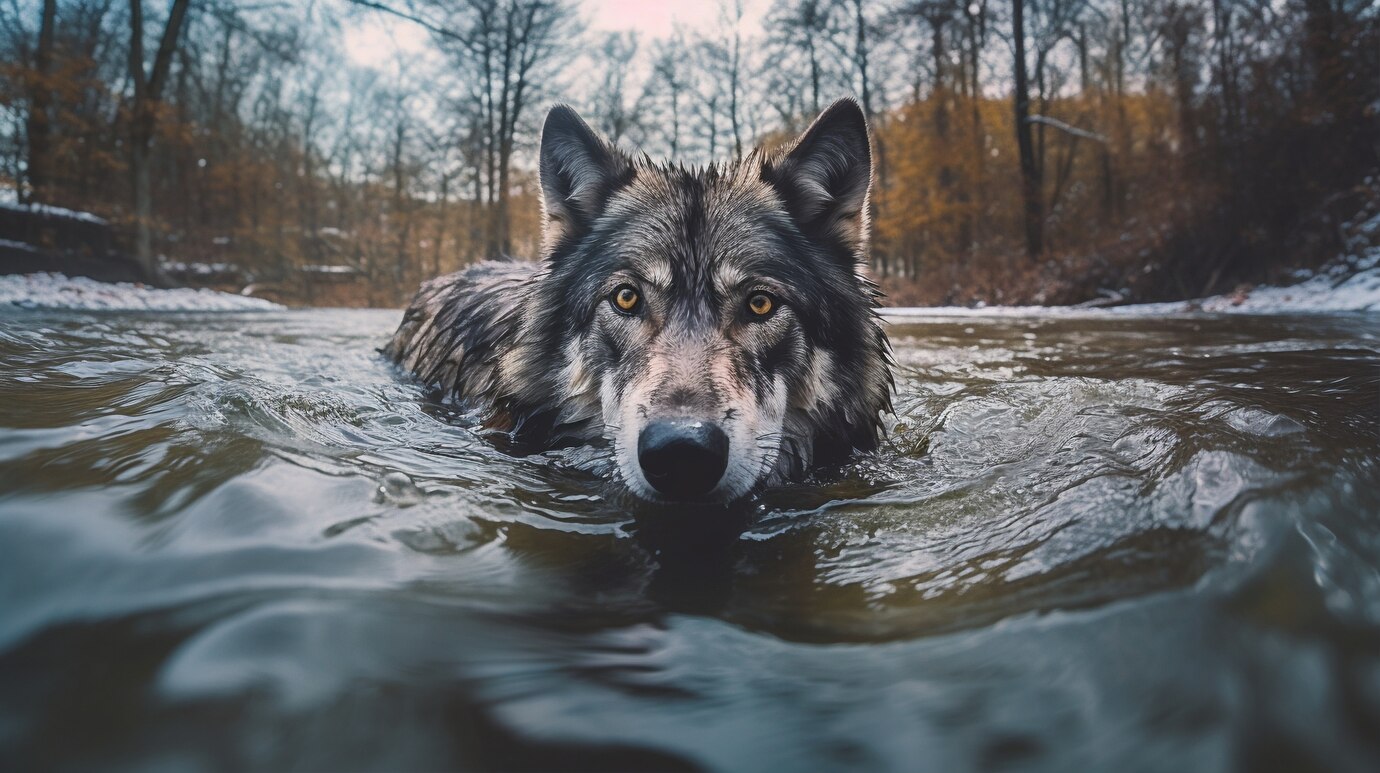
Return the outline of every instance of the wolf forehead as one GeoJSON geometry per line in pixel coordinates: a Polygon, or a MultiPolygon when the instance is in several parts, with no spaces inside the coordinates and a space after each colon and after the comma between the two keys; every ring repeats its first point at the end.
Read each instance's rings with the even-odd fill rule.
{"type": "Polygon", "coordinates": [[[686,170],[649,167],[641,170],[633,182],[610,197],[604,214],[592,229],[592,245],[606,261],[595,269],[615,269],[623,265],[659,289],[680,291],[705,289],[707,280],[716,280],[717,290],[726,291],[752,271],[768,269],[764,264],[787,249],[782,235],[789,225],[786,212],[767,185],[737,170],[686,170]]]}

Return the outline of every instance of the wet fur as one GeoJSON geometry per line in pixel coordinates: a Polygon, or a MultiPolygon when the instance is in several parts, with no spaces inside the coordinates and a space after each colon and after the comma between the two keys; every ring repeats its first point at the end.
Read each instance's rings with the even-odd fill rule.
{"type": "Polygon", "coordinates": [[[384,353],[445,397],[483,412],[487,422],[531,446],[612,443],[622,481],[637,495],[655,500],[635,461],[637,433],[650,418],[677,415],[717,420],[731,438],[731,463],[713,497],[725,501],[876,446],[892,389],[888,341],[876,313],[878,290],[865,274],[870,150],[860,109],[846,101],[831,108],[791,147],[772,155],[756,152],[736,162],[693,169],[627,157],[595,136],[569,108],[554,108],[543,133],[541,172],[545,201],[544,255],[540,263],[485,263],[423,284],[384,353]],[[621,281],[637,285],[646,305],[641,319],[623,318],[604,300],[621,281]],[[766,322],[743,317],[745,294],[766,289],[782,302],[766,322]]]}

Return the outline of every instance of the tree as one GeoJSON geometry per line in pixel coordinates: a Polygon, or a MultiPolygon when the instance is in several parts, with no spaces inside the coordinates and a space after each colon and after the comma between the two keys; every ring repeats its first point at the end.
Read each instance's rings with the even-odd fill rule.
{"type": "Polygon", "coordinates": [[[527,128],[523,122],[544,83],[550,80],[556,65],[568,54],[567,42],[577,37],[581,29],[573,6],[565,0],[464,0],[454,4],[431,0],[432,5],[448,13],[444,28],[435,35],[437,44],[449,53],[464,74],[473,79],[472,91],[483,131],[486,197],[491,213],[486,239],[489,254],[505,255],[511,252],[510,211],[512,161],[520,131],[527,128]]]}
{"type": "Polygon", "coordinates": [[[690,53],[683,37],[679,33],[656,45],[652,66],[652,71],[643,93],[649,101],[648,110],[659,111],[666,120],[649,122],[654,126],[661,126],[660,139],[665,145],[667,154],[672,157],[680,157],[682,150],[684,112],[682,103],[688,92],[693,92],[693,84],[688,74],[684,72],[690,53]]]}
{"type": "Polygon", "coordinates": [[[638,39],[635,32],[621,33],[615,32],[604,35],[600,58],[604,73],[600,88],[593,98],[594,108],[592,115],[595,124],[612,142],[617,143],[638,126],[638,108],[643,100],[639,97],[629,104],[627,77],[631,64],[638,50],[638,39]]]}
{"type": "Polygon", "coordinates": [[[708,76],[701,85],[710,92],[700,94],[705,99],[706,125],[704,130],[708,139],[710,159],[714,158],[717,148],[718,118],[726,119],[734,157],[742,157],[746,130],[744,96],[746,73],[741,25],[745,11],[743,0],[721,0],[719,8],[719,33],[701,36],[697,44],[699,66],[708,76]]]}
{"type": "Polygon", "coordinates": [[[876,114],[870,65],[870,61],[873,45],[873,26],[868,19],[865,10],[865,0],[835,0],[844,4],[845,11],[850,18],[851,32],[847,37],[849,41],[844,47],[847,56],[851,61],[855,70],[861,103],[868,118],[872,119],[876,114]]]}
{"type": "Polygon", "coordinates": [[[28,201],[41,201],[45,199],[50,179],[47,171],[52,150],[50,120],[50,113],[52,98],[52,66],[57,6],[56,0],[43,0],[38,40],[29,79],[29,110],[26,126],[28,152],[26,158],[26,174],[28,182],[28,201]]]}
{"type": "Polygon", "coordinates": [[[162,272],[153,255],[151,226],[153,218],[152,185],[150,177],[150,155],[157,126],[159,106],[188,10],[189,0],[173,0],[151,70],[146,71],[143,41],[146,34],[141,0],[130,0],[129,78],[134,88],[131,105],[129,166],[132,181],[136,234],[135,259],[150,278],[162,277],[162,272]]]}
{"type": "Polygon", "coordinates": [[[1014,90],[1013,101],[1015,130],[1019,155],[1026,251],[1031,260],[1037,260],[1043,251],[1043,226],[1042,183],[1035,157],[1029,106],[1029,79],[1026,57],[1026,36],[1024,15],[1026,0],[1012,0],[1012,29],[1014,90]]]}
{"type": "Polygon", "coordinates": [[[808,108],[812,116],[821,109],[821,82],[824,76],[820,48],[831,33],[836,7],[830,0],[778,0],[769,15],[767,27],[772,31],[771,43],[784,53],[797,52],[804,57],[804,63],[809,85],[809,98],[808,108]]]}
{"type": "Polygon", "coordinates": [[[0,0],[0,180],[12,198],[95,212],[129,232],[151,274],[157,249],[176,261],[230,263],[252,276],[253,286],[325,302],[398,303],[422,278],[507,252],[529,257],[540,232],[532,154],[541,108],[551,100],[573,101],[609,135],[658,155],[697,163],[791,136],[839,88],[862,98],[869,113],[878,178],[873,189],[873,268],[907,302],[1086,300],[1102,288],[1153,300],[1203,294],[1336,247],[1336,227],[1369,193],[1380,129],[1380,15],[1367,0],[1023,0],[1016,6],[984,0],[776,0],[763,35],[747,31],[739,3],[725,5],[719,24],[687,40],[678,34],[634,54],[631,36],[585,35],[573,17],[573,0],[348,0],[342,4],[165,0],[151,23],[138,3],[121,0],[0,0]],[[430,31],[430,50],[383,64],[358,64],[339,42],[356,19],[383,15],[430,31]],[[368,279],[347,297],[306,280],[321,263],[359,272],[368,279]],[[648,78],[635,83],[642,55],[650,53],[648,78]],[[1012,264],[1007,256],[1022,250],[1041,259],[1012,264]]]}

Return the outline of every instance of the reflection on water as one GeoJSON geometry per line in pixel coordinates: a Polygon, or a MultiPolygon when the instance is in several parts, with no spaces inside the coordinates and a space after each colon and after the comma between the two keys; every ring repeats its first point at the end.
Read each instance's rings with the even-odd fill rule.
{"type": "Polygon", "coordinates": [[[0,757],[23,769],[106,767],[280,769],[527,768],[930,769],[1374,770],[1380,744],[1380,317],[920,319],[891,327],[899,368],[898,417],[885,450],[725,513],[643,513],[601,482],[602,460],[574,451],[519,458],[474,436],[462,417],[398,378],[375,353],[397,321],[395,312],[317,311],[214,316],[4,313],[0,328],[0,757]]]}

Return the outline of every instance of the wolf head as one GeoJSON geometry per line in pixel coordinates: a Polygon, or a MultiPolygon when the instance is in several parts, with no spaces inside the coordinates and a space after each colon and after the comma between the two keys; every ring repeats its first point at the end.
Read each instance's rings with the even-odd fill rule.
{"type": "Polygon", "coordinates": [[[830,106],[795,142],[777,153],[755,152],[736,162],[693,169],[628,157],[594,133],[569,107],[557,106],[548,114],[541,138],[540,175],[544,204],[543,271],[528,301],[518,345],[504,357],[504,369],[520,387],[510,397],[514,406],[556,405],[551,424],[572,434],[601,435],[611,442],[620,475],[634,494],[650,500],[732,502],[764,483],[786,479],[822,462],[876,446],[881,413],[889,409],[891,385],[887,339],[875,315],[878,292],[865,275],[871,159],[867,123],[857,103],[847,99],[830,106]]]}

